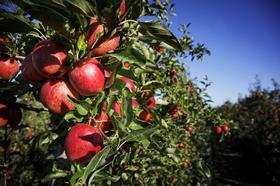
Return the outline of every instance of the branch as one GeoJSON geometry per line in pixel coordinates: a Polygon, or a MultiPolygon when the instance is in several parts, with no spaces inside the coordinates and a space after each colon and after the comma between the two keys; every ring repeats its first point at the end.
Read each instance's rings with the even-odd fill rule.
{"type": "Polygon", "coordinates": [[[29,110],[37,112],[42,112],[43,111],[48,112],[48,110],[44,108],[34,108],[27,105],[21,103],[17,103],[18,106],[26,110],[29,110]]]}

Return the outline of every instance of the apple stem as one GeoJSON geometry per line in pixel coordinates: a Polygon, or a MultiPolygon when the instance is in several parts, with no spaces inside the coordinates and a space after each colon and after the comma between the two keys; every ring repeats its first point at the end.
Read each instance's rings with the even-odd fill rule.
{"type": "Polygon", "coordinates": [[[104,133],[100,127],[100,124],[99,123],[104,121],[96,121],[94,117],[90,117],[89,124],[91,123],[91,120],[94,120],[94,123],[96,123],[95,127],[98,128],[103,137],[111,144],[112,142],[110,138],[104,133]]]}

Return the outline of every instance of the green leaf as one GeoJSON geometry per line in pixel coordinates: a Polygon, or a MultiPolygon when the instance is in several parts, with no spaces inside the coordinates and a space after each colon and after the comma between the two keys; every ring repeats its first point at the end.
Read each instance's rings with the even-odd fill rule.
{"type": "Polygon", "coordinates": [[[43,178],[42,182],[46,182],[51,180],[54,179],[66,177],[68,174],[65,172],[61,170],[61,171],[53,173],[51,173],[47,175],[43,178]]]}
{"type": "Polygon", "coordinates": [[[126,62],[132,63],[140,65],[142,65],[146,63],[146,59],[144,55],[143,55],[137,50],[131,47],[127,47],[124,49],[122,49],[115,52],[114,53],[106,54],[106,56],[114,57],[115,58],[123,63],[126,62]]]}
{"type": "Polygon", "coordinates": [[[18,16],[14,16],[13,14],[7,13],[1,13],[0,16],[0,31],[3,32],[21,33],[26,33],[32,31],[33,31],[33,29],[32,25],[28,23],[28,21],[18,16]]]}
{"type": "Polygon", "coordinates": [[[77,43],[77,47],[81,52],[81,50],[85,50],[87,48],[86,39],[84,34],[83,34],[79,36],[77,43]]]}
{"type": "Polygon", "coordinates": [[[99,167],[103,164],[104,164],[108,155],[111,150],[111,147],[109,146],[104,147],[98,154],[97,154],[93,157],[87,166],[83,174],[82,178],[81,178],[83,183],[85,183],[89,175],[93,172],[99,167]]]}
{"type": "Polygon", "coordinates": [[[144,90],[149,90],[154,89],[152,90],[159,88],[163,86],[162,82],[158,81],[150,81],[146,83],[142,86],[143,91],[144,90]]]}
{"type": "Polygon", "coordinates": [[[164,42],[164,43],[169,45],[174,48],[173,49],[177,50],[182,51],[182,47],[177,39],[164,25],[154,22],[139,22],[140,27],[141,25],[140,31],[143,35],[143,39],[145,42],[145,38],[149,39],[153,39],[164,42]]]}
{"type": "Polygon", "coordinates": [[[150,128],[148,129],[144,128],[146,129],[141,129],[133,131],[132,132],[128,134],[126,141],[127,142],[140,141],[148,138],[155,132],[156,128],[150,128]]]}
{"type": "Polygon", "coordinates": [[[68,8],[77,13],[81,13],[88,16],[94,16],[95,14],[93,7],[88,1],[84,0],[64,0],[65,3],[67,7],[68,8]]]}
{"type": "Polygon", "coordinates": [[[88,110],[85,106],[84,104],[77,104],[76,107],[77,110],[80,115],[84,116],[88,114],[88,110]]]}

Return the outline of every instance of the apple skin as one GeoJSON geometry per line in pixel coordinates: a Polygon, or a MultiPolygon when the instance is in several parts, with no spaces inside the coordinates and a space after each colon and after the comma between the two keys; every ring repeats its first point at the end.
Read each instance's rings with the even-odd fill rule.
{"type": "Polygon", "coordinates": [[[68,59],[68,55],[66,50],[59,44],[51,40],[45,40],[36,44],[33,50],[32,59],[32,64],[36,71],[44,77],[56,76],[56,74],[61,74],[60,70],[61,71],[63,71],[64,65],[67,61],[68,59]]]}
{"type": "Polygon", "coordinates": [[[187,128],[190,133],[194,130],[193,129],[192,126],[190,126],[187,128]]]}
{"type": "Polygon", "coordinates": [[[183,148],[184,146],[185,145],[181,142],[179,142],[178,146],[179,148],[183,148]]]}
{"type": "Polygon", "coordinates": [[[148,111],[144,110],[140,112],[142,113],[139,114],[139,119],[143,120],[147,122],[151,121],[152,117],[152,116],[148,111]]]}
{"type": "Polygon", "coordinates": [[[1,127],[4,126],[8,123],[9,115],[9,111],[7,106],[1,103],[0,104],[0,125],[1,127]]]}
{"type": "Polygon", "coordinates": [[[154,109],[155,107],[156,101],[154,97],[151,97],[148,102],[147,104],[147,108],[154,109]]]}
{"type": "Polygon", "coordinates": [[[216,127],[215,128],[216,134],[221,134],[223,130],[222,129],[222,128],[218,126],[216,127]]]}
{"type": "Polygon", "coordinates": [[[226,124],[222,126],[222,130],[226,133],[230,130],[230,127],[226,124]]]}
{"type": "Polygon", "coordinates": [[[102,33],[103,31],[104,33],[104,26],[105,28],[104,24],[99,23],[96,17],[92,17],[90,20],[90,24],[89,28],[86,33],[86,35],[88,42],[88,47],[90,47],[94,44],[97,44],[95,43],[98,36],[100,37],[102,33]]]}
{"type": "Polygon", "coordinates": [[[55,113],[63,115],[64,114],[74,109],[75,107],[68,99],[67,95],[76,99],[78,99],[79,95],[78,94],[69,84],[62,80],[58,79],[52,79],[54,80],[49,80],[44,83],[41,88],[40,94],[40,98],[43,104],[50,110],[55,113]]]}
{"type": "Polygon", "coordinates": [[[80,164],[82,164],[88,162],[102,149],[103,145],[103,137],[99,129],[91,126],[87,124],[75,124],[70,130],[65,140],[65,149],[68,159],[76,162],[80,164]]]}
{"type": "Polygon", "coordinates": [[[132,100],[132,107],[135,108],[139,106],[140,105],[138,101],[134,100],[132,100]]]}
{"type": "Polygon", "coordinates": [[[174,67],[173,67],[170,72],[171,76],[175,76],[177,72],[176,68],[174,67]]]}
{"type": "Polygon", "coordinates": [[[124,15],[126,11],[126,0],[122,0],[122,1],[119,8],[120,16],[124,15]]]}
{"type": "Polygon", "coordinates": [[[32,61],[32,53],[30,53],[30,54],[26,56],[26,57],[23,61],[21,68],[22,76],[23,80],[34,82],[40,82],[46,79],[38,73],[33,66],[32,61]]]}
{"type": "Polygon", "coordinates": [[[104,37],[104,38],[100,44],[96,47],[89,51],[89,54],[97,55],[98,56],[102,56],[106,54],[108,52],[113,52],[119,45],[120,40],[120,36],[117,34],[115,34],[115,35],[111,37],[113,38],[108,39],[108,37],[104,37]]]}
{"type": "Polygon", "coordinates": [[[111,120],[108,114],[106,114],[103,110],[100,114],[96,115],[94,119],[96,120],[91,123],[94,126],[98,124],[100,128],[103,132],[109,131],[113,129],[113,125],[111,121],[109,120],[111,120]]]}
{"type": "Polygon", "coordinates": [[[117,115],[121,116],[121,108],[119,104],[120,103],[115,102],[111,104],[113,105],[111,106],[112,108],[115,112],[116,114],[117,112],[117,115]]]}
{"type": "Polygon", "coordinates": [[[93,58],[87,58],[89,59],[84,59],[79,61],[75,67],[69,73],[69,80],[71,84],[78,93],[84,96],[88,96],[95,95],[103,91],[105,83],[105,79],[102,67],[101,66],[100,62],[93,58]]]}
{"type": "Polygon", "coordinates": [[[129,88],[132,93],[134,93],[136,90],[136,88],[132,80],[126,77],[121,77],[120,80],[124,82],[129,88]]]}
{"type": "Polygon", "coordinates": [[[8,55],[4,55],[0,57],[0,77],[5,80],[9,80],[15,76],[18,72],[20,68],[19,65],[18,61],[12,58],[11,59],[8,55]]]}

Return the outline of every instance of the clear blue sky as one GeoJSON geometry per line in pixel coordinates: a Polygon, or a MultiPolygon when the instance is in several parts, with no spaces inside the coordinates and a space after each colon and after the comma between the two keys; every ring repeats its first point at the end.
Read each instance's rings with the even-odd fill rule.
{"type": "Polygon", "coordinates": [[[280,82],[280,0],[170,0],[176,4],[174,11],[178,16],[170,18],[173,23],[171,30],[177,35],[179,35],[177,28],[181,23],[191,23],[190,31],[196,42],[205,43],[212,53],[211,56],[205,57],[203,61],[187,61],[192,78],[197,76],[200,81],[206,74],[213,83],[208,92],[214,101],[213,105],[218,105],[227,100],[235,102],[240,94],[244,96],[248,93],[249,85],[255,82],[255,76],[258,75],[264,87],[271,87],[271,77],[280,82]]]}

